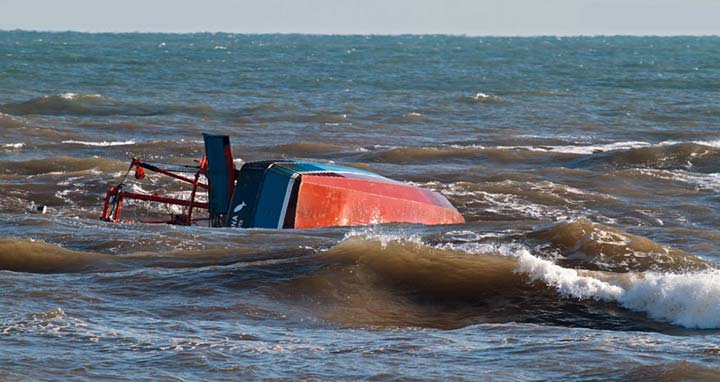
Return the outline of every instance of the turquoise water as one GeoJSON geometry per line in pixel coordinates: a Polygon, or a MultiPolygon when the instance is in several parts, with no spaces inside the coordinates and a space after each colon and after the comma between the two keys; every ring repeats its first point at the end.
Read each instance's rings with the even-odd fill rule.
{"type": "MultiPolygon", "coordinates": [[[[441,380],[474,381],[719,380],[720,350],[719,192],[720,188],[720,37],[661,37],[496,38],[444,36],[334,36],[194,34],[99,34],[0,32],[0,302],[0,380],[441,380]],[[98,220],[105,190],[124,174],[132,156],[168,163],[191,163],[202,155],[201,132],[229,134],[237,159],[299,158],[359,167],[442,192],[466,218],[466,225],[430,227],[402,225],[291,231],[247,230],[104,223],[98,220]],[[37,205],[47,205],[48,214],[33,213],[37,205]]],[[[189,191],[180,184],[152,176],[132,189],[187,197],[189,191]]],[[[127,217],[162,216],[173,211],[146,205],[130,205],[127,217]]]]}

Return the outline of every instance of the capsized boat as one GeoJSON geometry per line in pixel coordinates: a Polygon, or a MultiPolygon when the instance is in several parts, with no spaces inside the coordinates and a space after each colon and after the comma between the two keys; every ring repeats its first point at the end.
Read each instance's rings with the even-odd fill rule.
{"type": "Polygon", "coordinates": [[[205,146],[205,156],[195,165],[189,166],[161,167],[133,157],[126,178],[133,169],[136,180],[145,179],[145,170],[163,174],[192,185],[189,200],[130,191],[123,181],[107,191],[101,219],[111,222],[121,222],[122,201],[130,199],[180,206],[185,210],[180,214],[173,214],[168,221],[145,221],[149,223],[164,223],[189,225],[200,220],[208,220],[211,227],[224,227],[296,229],[341,226],[355,226],[388,223],[455,224],[464,223],[463,217],[444,196],[439,193],[387,178],[375,173],[361,169],[330,164],[287,160],[277,160],[246,162],[236,169],[228,135],[203,134],[205,146]],[[208,202],[196,201],[198,189],[208,189],[208,202]],[[208,210],[208,218],[193,218],[196,209],[208,210]],[[205,177],[208,183],[200,182],[205,177]],[[194,175],[182,175],[189,172],[194,175]]]}

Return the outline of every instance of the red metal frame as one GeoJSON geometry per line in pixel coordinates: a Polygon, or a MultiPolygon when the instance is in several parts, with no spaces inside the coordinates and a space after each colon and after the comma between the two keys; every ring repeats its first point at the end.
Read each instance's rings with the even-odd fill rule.
{"type": "Polygon", "coordinates": [[[137,158],[133,158],[128,170],[128,174],[134,167],[136,170],[136,178],[140,179],[144,177],[144,173],[138,173],[138,169],[145,169],[162,174],[193,185],[190,198],[189,200],[173,198],[155,194],[142,194],[123,190],[125,186],[122,182],[117,186],[111,187],[106,193],[102,216],[100,219],[111,222],[121,222],[122,204],[125,199],[130,199],[154,202],[171,205],[178,205],[187,207],[187,213],[179,215],[172,215],[169,221],[143,221],[143,223],[162,223],[182,225],[189,225],[194,221],[207,219],[193,219],[192,216],[194,208],[208,209],[208,203],[196,202],[195,199],[198,187],[207,189],[209,185],[199,182],[200,176],[206,174],[207,168],[207,161],[204,156],[200,162],[200,166],[192,179],[175,173],[169,170],[158,167],[144,162],[137,158]]]}

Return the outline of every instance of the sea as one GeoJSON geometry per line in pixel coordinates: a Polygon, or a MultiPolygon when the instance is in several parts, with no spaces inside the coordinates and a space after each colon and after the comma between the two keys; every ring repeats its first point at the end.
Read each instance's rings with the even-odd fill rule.
{"type": "MultiPolygon", "coordinates": [[[[720,381],[720,37],[480,37],[433,35],[365,36],[102,33],[1,31],[0,44],[0,381],[720,381]],[[177,210],[133,200],[124,205],[125,224],[99,220],[106,189],[121,182],[133,157],[170,165],[196,165],[203,155],[203,133],[228,134],[236,162],[270,159],[301,159],[357,167],[442,193],[466,219],[465,224],[433,226],[396,224],[299,230],[210,228],[204,220],[192,226],[140,223],[144,217],[167,217],[177,210]]],[[[124,182],[135,192],[188,198],[189,186],[149,171],[142,181],[130,175],[124,182]]]]}

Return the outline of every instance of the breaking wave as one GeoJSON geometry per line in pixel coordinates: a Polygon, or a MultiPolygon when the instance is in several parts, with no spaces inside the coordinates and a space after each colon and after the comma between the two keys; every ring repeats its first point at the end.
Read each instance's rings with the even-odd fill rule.
{"type": "Polygon", "coordinates": [[[601,273],[584,275],[579,271],[561,267],[548,260],[540,259],[525,251],[518,258],[518,266],[515,271],[519,273],[528,275],[531,281],[539,281],[557,290],[561,295],[579,299],[590,299],[616,302],[624,308],[645,313],[652,319],[666,321],[691,329],[720,329],[720,270],[715,269],[681,274],[648,272],[640,274],[634,274],[619,278],[615,275],[605,275],[601,273]]]}
{"type": "Polygon", "coordinates": [[[14,151],[19,150],[25,147],[25,143],[8,143],[4,144],[0,144],[0,149],[1,147],[3,151],[14,151]]]}
{"type": "Polygon", "coordinates": [[[282,298],[312,300],[311,309],[318,309],[322,317],[345,324],[357,325],[459,327],[482,322],[518,321],[614,327],[620,320],[619,328],[638,328],[638,317],[632,312],[640,312],[649,319],[639,328],[651,328],[664,322],[692,329],[720,328],[720,271],[709,267],[697,270],[682,271],[676,266],[672,272],[634,270],[643,268],[661,269],[666,262],[658,260],[658,267],[630,267],[623,272],[566,268],[541,253],[532,253],[530,247],[514,244],[455,248],[424,243],[419,237],[354,230],[342,242],[315,256],[328,263],[324,269],[291,281],[271,293],[282,298]]]}
{"type": "Polygon", "coordinates": [[[474,103],[491,104],[504,102],[503,98],[493,95],[488,94],[481,92],[475,94],[470,96],[464,96],[459,98],[459,102],[470,103],[474,103]]]}
{"type": "Polygon", "coordinates": [[[134,140],[120,141],[107,141],[95,142],[89,141],[69,140],[65,140],[60,143],[67,144],[71,144],[85,146],[101,147],[120,146],[134,145],[136,143],[134,140]]]}

